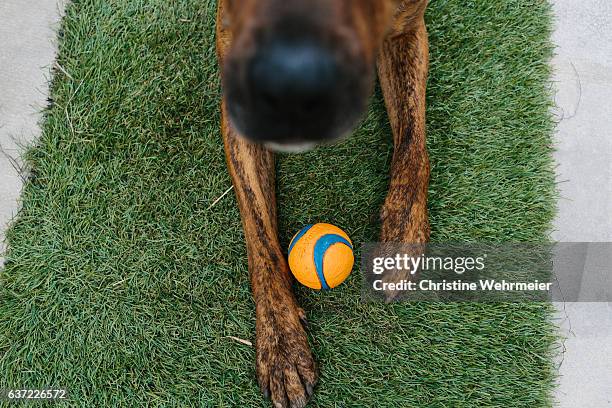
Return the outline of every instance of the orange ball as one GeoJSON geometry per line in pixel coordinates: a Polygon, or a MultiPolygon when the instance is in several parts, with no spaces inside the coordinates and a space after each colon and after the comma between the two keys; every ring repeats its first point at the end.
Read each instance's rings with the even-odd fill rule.
{"type": "Polygon", "coordinates": [[[290,269],[297,280],[302,284],[312,289],[325,290],[333,288],[341,284],[349,276],[354,264],[353,246],[347,234],[339,228],[333,225],[325,223],[318,223],[313,225],[308,225],[300,230],[293,238],[290,243],[288,253],[288,261],[290,269]]]}

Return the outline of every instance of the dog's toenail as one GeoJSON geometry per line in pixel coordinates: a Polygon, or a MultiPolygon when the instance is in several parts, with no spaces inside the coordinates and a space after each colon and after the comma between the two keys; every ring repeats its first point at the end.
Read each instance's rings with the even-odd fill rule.
{"type": "Polygon", "coordinates": [[[313,392],[314,388],[313,385],[309,384],[306,384],[306,391],[308,396],[311,396],[313,392]]]}

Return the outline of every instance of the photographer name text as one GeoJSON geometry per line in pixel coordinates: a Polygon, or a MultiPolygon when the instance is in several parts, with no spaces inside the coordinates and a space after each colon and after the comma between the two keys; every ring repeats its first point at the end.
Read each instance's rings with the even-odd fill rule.
{"type": "Polygon", "coordinates": [[[429,280],[413,281],[405,279],[395,282],[385,282],[381,279],[373,281],[372,286],[374,290],[379,291],[550,291],[552,283],[535,280],[531,282],[511,282],[504,280],[499,281],[491,279],[484,279],[477,282],[467,282],[460,280],[449,281],[445,280],[439,281],[429,280]]]}

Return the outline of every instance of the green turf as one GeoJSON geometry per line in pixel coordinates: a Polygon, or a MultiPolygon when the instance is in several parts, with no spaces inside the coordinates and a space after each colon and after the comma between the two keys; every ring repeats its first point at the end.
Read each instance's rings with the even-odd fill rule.
{"type": "MultiPolygon", "coordinates": [[[[40,143],[27,154],[34,173],[22,194],[23,209],[8,234],[7,265],[0,275],[0,387],[68,386],[74,406],[266,406],[257,388],[254,373],[254,349],[226,337],[254,339],[254,313],[249,291],[243,238],[233,193],[208,208],[229,187],[219,130],[219,80],[214,49],[214,0],[74,0],[67,10],[60,36],[59,63],[66,72],[57,71],[52,84],[52,104],[46,112],[40,143]]],[[[548,89],[551,17],[548,2],[533,0],[432,0],[427,16],[431,42],[431,74],[428,93],[428,142],[432,163],[430,206],[433,241],[546,241],[554,205],[548,89]]],[[[550,356],[555,337],[547,305],[419,304],[372,305],[359,303],[360,274],[355,272],[344,286],[327,294],[298,289],[299,298],[309,314],[311,343],[322,373],[312,407],[549,407],[554,372],[550,356]]],[[[383,201],[390,150],[389,128],[378,91],[366,120],[349,141],[306,154],[280,157],[278,173],[282,243],[306,222],[327,221],[343,226],[357,243],[376,239],[378,207],[383,201]]]]}

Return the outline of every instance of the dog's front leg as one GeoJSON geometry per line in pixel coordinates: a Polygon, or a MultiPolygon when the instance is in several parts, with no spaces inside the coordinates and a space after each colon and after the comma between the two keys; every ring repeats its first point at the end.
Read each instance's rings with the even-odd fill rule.
{"type": "MultiPolygon", "coordinates": [[[[229,122],[224,99],[222,105],[222,129],[227,163],[239,206],[246,243],[251,286],[256,310],[256,372],[258,381],[264,395],[270,398],[276,407],[304,407],[312,393],[317,379],[317,373],[303,325],[305,313],[298,305],[292,291],[288,265],[278,241],[277,228],[273,154],[261,146],[249,142],[239,136],[229,122]]],[[[227,24],[227,0],[221,0],[218,5],[217,26],[217,50],[219,61],[222,66],[232,40],[227,24]]]]}
{"type": "Polygon", "coordinates": [[[428,241],[430,231],[427,212],[427,197],[430,169],[426,147],[425,110],[425,95],[428,67],[428,39],[422,13],[411,21],[401,33],[392,33],[385,41],[378,59],[378,73],[393,133],[394,149],[391,166],[389,190],[381,212],[382,225],[380,238],[384,242],[399,242],[420,244],[428,241]]]}
{"type": "Polygon", "coordinates": [[[312,393],[316,378],[316,370],[303,325],[304,313],[297,303],[292,291],[288,266],[277,237],[277,232],[273,154],[262,147],[248,142],[236,134],[227,120],[223,103],[222,129],[228,166],[232,179],[240,210],[246,242],[251,283],[256,310],[256,366],[258,380],[264,394],[280,407],[303,407],[312,393]]]}
{"type": "MultiPolygon", "coordinates": [[[[393,33],[385,40],[377,62],[380,82],[393,134],[394,150],[391,164],[389,189],[381,211],[381,241],[412,244],[404,249],[408,255],[419,257],[423,251],[425,243],[429,240],[430,230],[427,209],[427,198],[430,170],[426,144],[425,113],[425,94],[428,66],[428,49],[427,34],[422,14],[406,25],[399,25],[407,28],[400,33],[393,33]]],[[[388,271],[382,279],[389,283],[400,282],[405,279],[415,279],[418,271],[401,270],[388,271]]],[[[387,290],[384,294],[388,302],[396,299],[402,292],[387,290]]]]}

